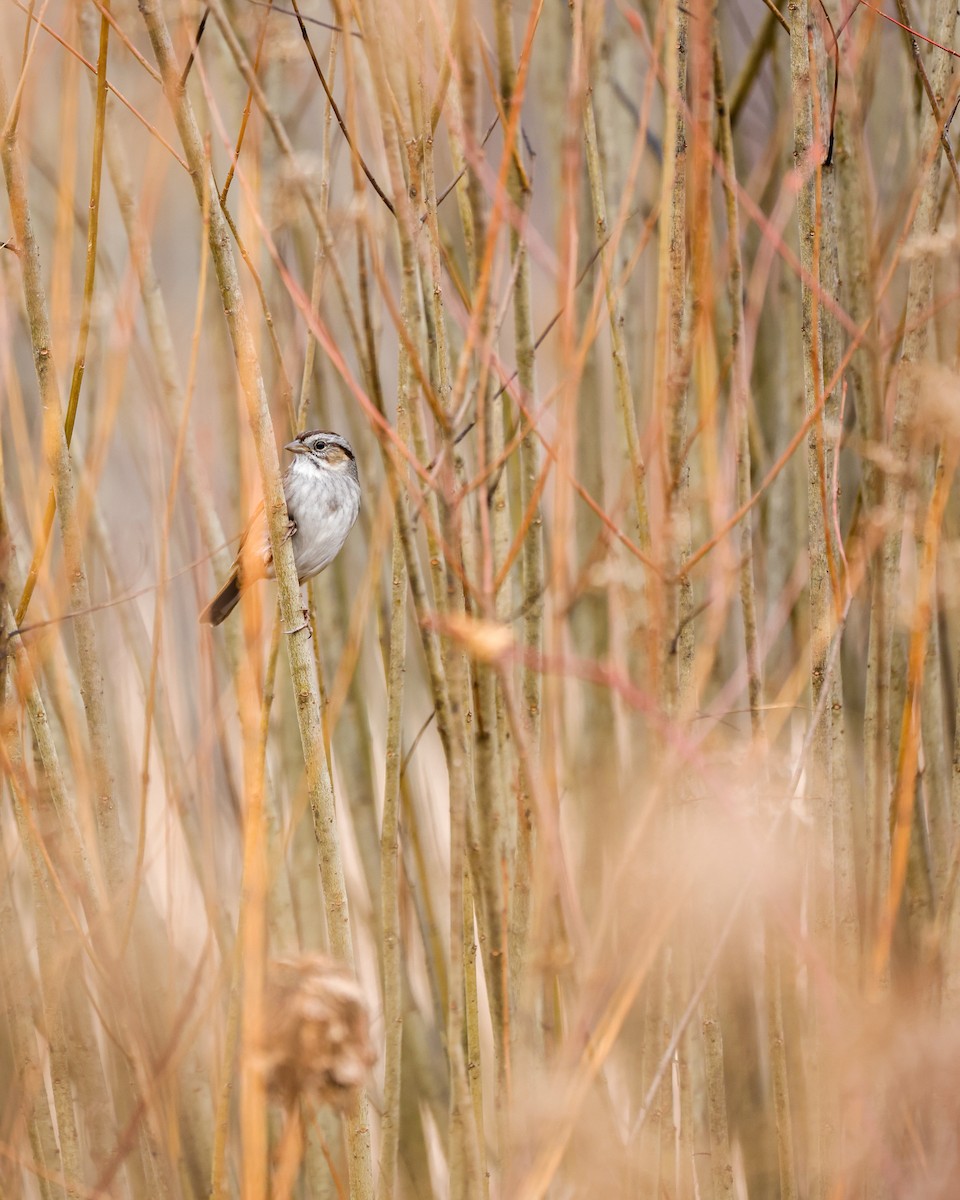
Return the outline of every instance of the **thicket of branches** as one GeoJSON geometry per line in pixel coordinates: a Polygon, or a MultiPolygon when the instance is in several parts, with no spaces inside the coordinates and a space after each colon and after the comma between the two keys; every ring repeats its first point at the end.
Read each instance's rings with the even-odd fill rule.
{"type": "MultiPolygon", "coordinates": [[[[960,258],[955,225],[960,181],[949,122],[960,97],[952,0],[887,13],[865,3],[642,0],[337,0],[321,9],[250,0],[7,0],[0,12],[0,149],[8,204],[0,208],[0,962],[0,1193],[43,1197],[410,1196],[949,1197],[960,1170],[957,663],[960,258]],[[335,1083],[271,1095],[265,1061],[306,1058],[293,1026],[314,1000],[285,1001],[270,963],[306,953],[331,955],[359,980],[377,1059],[356,1102],[338,1109],[335,1083]],[[355,445],[363,490],[362,516],[335,565],[308,585],[305,622],[280,487],[282,445],[303,428],[337,429],[355,445]],[[239,530],[265,499],[280,580],[253,588],[229,622],[212,632],[195,617],[229,569],[239,530]]],[[[360,1072],[369,1064],[361,1023],[349,1032],[360,1072]]]]}

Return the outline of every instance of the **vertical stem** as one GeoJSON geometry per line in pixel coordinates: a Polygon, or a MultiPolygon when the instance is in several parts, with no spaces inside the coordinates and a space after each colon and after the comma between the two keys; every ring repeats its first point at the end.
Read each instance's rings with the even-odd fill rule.
{"type": "MultiPolygon", "coordinates": [[[[87,237],[87,249],[79,330],[64,427],[65,445],[70,446],[75,425],[90,329],[96,271],[106,102],[107,92],[106,80],[109,39],[109,0],[106,0],[100,23],[95,96],[95,113],[87,237]]],[[[30,602],[52,529],[56,499],[55,490],[51,489],[44,517],[42,534],[36,546],[16,614],[17,625],[22,623],[30,602]]]]}
{"type": "MultiPolygon", "coordinates": [[[[749,377],[744,342],[743,279],[736,169],[730,113],[727,103],[719,39],[714,41],[714,61],[720,147],[724,170],[724,190],[730,251],[729,291],[731,308],[732,402],[737,425],[737,505],[744,506],[751,493],[751,471],[749,425],[749,377]]],[[[773,933],[772,920],[765,918],[764,961],[772,1079],[780,1177],[781,1200],[795,1200],[794,1144],[788,1084],[786,1048],[778,948],[773,933]]],[[[743,617],[752,739],[754,752],[762,757],[767,750],[763,705],[763,675],[757,621],[752,522],[750,515],[744,519],[740,540],[740,594],[743,617]]]]}
{"type": "Polygon", "coordinates": [[[610,328],[617,406],[620,413],[633,481],[635,513],[638,543],[645,552],[650,549],[650,529],[646,495],[646,469],[639,444],[633,395],[624,332],[624,318],[619,294],[615,287],[613,253],[605,244],[608,233],[607,209],[593,103],[592,90],[587,90],[584,101],[584,125],[586,158],[597,240],[602,245],[601,260],[610,328]]]}
{"type": "MultiPolygon", "coordinates": [[[[378,1195],[389,1200],[396,1194],[401,1112],[402,991],[401,933],[399,899],[399,812],[402,757],[403,698],[406,657],[406,602],[407,582],[402,537],[395,523],[391,558],[390,619],[384,797],[381,833],[381,889],[385,1041],[383,1114],[381,1120],[381,1145],[378,1195]]],[[[402,352],[398,385],[398,425],[402,437],[407,438],[411,375],[408,355],[402,352]]],[[[416,304],[412,277],[407,277],[404,295],[405,309],[416,304]]],[[[395,504],[406,509],[406,498],[398,491],[395,504]]]]}
{"type": "MultiPolygon", "coordinates": [[[[801,285],[804,409],[807,416],[819,408],[823,391],[823,345],[819,291],[821,236],[818,173],[825,151],[815,121],[816,96],[812,61],[812,17],[806,0],[790,4],[791,62],[794,126],[794,168],[798,182],[797,205],[801,264],[805,274],[801,285]]],[[[824,435],[822,414],[812,423],[807,439],[806,496],[809,574],[811,709],[818,710],[826,680],[826,662],[833,621],[831,586],[832,557],[827,537],[827,487],[824,469],[824,435]]],[[[831,969],[835,959],[834,853],[834,798],[832,789],[829,721],[817,723],[811,754],[808,787],[813,815],[811,876],[814,935],[831,969]]],[[[825,1196],[834,1162],[836,1135],[835,1107],[826,1079],[827,1060],[819,1012],[812,1012],[813,1040],[809,1057],[814,1085],[811,1095],[811,1131],[813,1196],[825,1196]]]]}
{"type": "Polygon", "coordinates": [[[123,882],[125,855],[115,802],[111,746],[104,700],[103,678],[99,660],[81,532],[77,516],[73,468],[65,435],[58,380],[52,354],[49,319],[42,277],[39,248],[35,237],[17,145],[17,126],[10,121],[5,82],[0,74],[0,125],[4,130],[0,151],[21,270],[26,308],[43,414],[43,433],[45,453],[53,478],[68,578],[78,657],[80,688],[90,738],[96,796],[95,809],[106,860],[104,866],[109,887],[114,892],[123,882]]]}
{"type": "MultiPolygon", "coordinates": [[[[653,391],[658,429],[659,475],[663,509],[662,533],[655,551],[664,571],[650,613],[651,629],[658,643],[650,661],[650,673],[665,716],[675,719],[683,708],[681,673],[691,663],[693,623],[681,624],[682,594],[689,585],[681,573],[682,515],[686,501],[685,438],[687,398],[686,382],[681,369],[681,344],[685,315],[687,164],[686,104],[688,59],[688,14],[682,3],[672,0],[667,7],[664,61],[665,116],[660,191],[660,219],[657,277],[657,320],[654,350],[653,391]]],[[[687,975],[665,948],[658,969],[660,978],[649,999],[648,1030],[668,1028],[674,1008],[678,974],[687,975]]],[[[658,1118],[642,1136],[648,1143],[660,1128],[659,1186],[669,1187],[664,1171],[671,1159],[677,1134],[670,1078],[662,1082],[658,1118]]],[[[676,803],[666,817],[679,834],[680,815],[676,803]]]]}
{"type": "MultiPolygon", "coordinates": [[[[537,754],[539,748],[542,695],[540,674],[534,664],[541,651],[543,634],[543,523],[539,507],[524,540],[521,561],[522,640],[529,657],[522,669],[522,704],[532,751],[537,754]]],[[[530,201],[530,183],[520,167],[523,161],[522,144],[517,144],[508,177],[509,194],[519,217],[510,225],[510,251],[515,270],[513,294],[514,332],[519,387],[525,404],[531,404],[535,395],[535,354],[531,302],[530,264],[521,222],[525,219],[530,201]]],[[[522,785],[522,772],[517,804],[517,823],[513,889],[509,921],[509,967],[511,995],[517,992],[529,927],[533,841],[531,799],[522,785]]],[[[501,102],[506,113],[512,109],[516,84],[516,72],[511,0],[496,0],[495,11],[501,102]]],[[[540,470],[538,441],[532,428],[520,443],[520,512],[526,512],[533,499],[540,470]]],[[[511,424],[518,419],[515,406],[511,406],[511,424]]]]}
{"type": "Polygon", "coordinates": [[[680,700],[681,672],[692,656],[692,624],[681,624],[681,607],[689,582],[681,573],[679,558],[685,491],[686,382],[681,372],[681,343],[685,312],[687,148],[684,112],[687,83],[687,14],[682,5],[671,0],[667,29],[665,72],[666,104],[661,191],[661,223],[657,285],[658,307],[653,388],[661,406],[661,470],[665,516],[661,557],[665,573],[660,608],[660,686],[666,711],[676,713],[680,700]]]}
{"type": "MultiPolygon", "coordinates": [[[[866,336],[850,362],[849,370],[855,402],[858,431],[866,451],[861,460],[864,525],[868,531],[885,518],[886,478],[875,457],[885,438],[882,386],[877,341],[876,283],[868,232],[872,227],[865,176],[863,119],[852,90],[837,115],[835,151],[844,260],[842,264],[850,316],[858,326],[866,326],[866,336]]],[[[880,898],[884,891],[889,855],[889,825],[887,814],[890,792],[890,611],[887,601],[882,557],[871,555],[868,583],[869,623],[863,726],[863,834],[866,852],[862,883],[864,940],[867,945],[874,941],[878,925],[880,898]]]]}
{"type": "MultiPolygon", "coordinates": [[[[36,987],[27,956],[23,932],[14,908],[12,888],[6,887],[0,893],[0,943],[6,968],[0,986],[6,1023],[6,1035],[16,1063],[16,1080],[24,1099],[23,1109],[33,1158],[27,1167],[34,1171],[42,1200],[51,1200],[63,1194],[62,1189],[54,1190],[54,1178],[60,1171],[60,1154],[43,1076],[44,1072],[36,1039],[36,987]]],[[[22,750],[18,740],[10,735],[3,750],[5,771],[12,777],[22,763],[22,750]]],[[[7,848],[3,843],[3,832],[0,828],[0,857],[7,860],[7,848]]],[[[12,778],[7,785],[11,807],[15,804],[12,778]]],[[[0,597],[4,613],[7,603],[0,597]]],[[[0,695],[8,696],[5,685],[0,695]]]]}
{"type": "MultiPolygon", "coordinates": [[[[899,589],[902,531],[901,515],[912,487],[917,486],[914,435],[922,384],[918,368],[928,357],[930,329],[929,314],[933,297],[934,255],[922,251],[911,260],[904,317],[904,329],[891,441],[892,460],[903,465],[903,471],[891,472],[886,481],[884,508],[895,515],[883,544],[883,605],[887,616],[885,644],[878,648],[881,662],[890,665],[889,702],[892,713],[893,697],[903,697],[906,685],[902,655],[893,660],[893,622],[890,617],[896,610],[899,589]]],[[[941,164],[939,115],[924,108],[921,123],[918,159],[928,167],[913,221],[912,236],[922,242],[933,234],[937,227],[941,164]]],[[[884,858],[874,892],[877,905],[877,936],[874,969],[887,970],[887,957],[881,944],[888,938],[889,904],[895,885],[884,858]]],[[[943,44],[952,44],[957,8],[943,0],[938,0],[931,21],[932,36],[943,44]]],[[[930,79],[936,96],[942,100],[953,63],[947,55],[936,57],[930,79]]],[[[890,720],[891,753],[898,762],[897,775],[902,777],[905,747],[897,746],[894,721],[890,720]]],[[[887,833],[876,831],[880,851],[887,846],[887,833]]],[[[932,482],[927,466],[921,483],[928,493],[932,482]]],[[[923,541],[918,538],[917,552],[923,553],[923,541]]],[[[885,686],[882,677],[877,686],[885,686]]]]}
{"type": "MultiPolygon", "coordinates": [[[[324,748],[317,680],[307,631],[301,618],[300,593],[291,540],[287,536],[288,522],[271,417],[225,218],[219,206],[211,207],[209,239],[239,377],[256,446],[280,596],[281,615],[286,639],[317,846],[331,949],[335,955],[353,966],[353,948],[332,786],[324,748]]],[[[216,189],[212,179],[205,185],[204,177],[209,173],[198,126],[184,89],[165,20],[157,0],[144,0],[141,9],[201,207],[205,186],[216,189]]],[[[365,1094],[361,1094],[357,1112],[346,1119],[351,1161],[351,1188],[354,1196],[367,1197],[372,1194],[371,1156],[365,1094]]],[[[254,1160],[254,1188],[265,1189],[265,1161],[254,1160]]],[[[252,712],[247,742],[258,743],[258,714],[252,712]]],[[[256,1083],[249,1077],[251,1109],[260,1107],[256,1083]]],[[[256,927],[248,933],[252,950],[263,944],[256,927]]],[[[248,817],[252,831],[258,818],[256,793],[248,817]]],[[[261,1002],[253,996],[254,983],[244,993],[255,1006],[261,1002]]],[[[213,6],[222,29],[225,21],[216,0],[213,6]]],[[[259,963],[248,960],[246,968],[256,970],[259,963]]],[[[244,1027],[252,1036],[255,1019],[248,1025],[244,1027]]]]}

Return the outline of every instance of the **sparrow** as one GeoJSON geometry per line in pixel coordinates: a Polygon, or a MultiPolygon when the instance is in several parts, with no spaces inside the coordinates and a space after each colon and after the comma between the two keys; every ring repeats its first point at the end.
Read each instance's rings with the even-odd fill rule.
{"type": "MultiPolygon", "coordinates": [[[[321,572],[339,553],[359,513],[361,492],[354,452],[348,440],[335,432],[315,430],[300,434],[284,448],[294,456],[282,479],[289,520],[288,536],[291,540],[300,584],[321,572]]],[[[200,615],[199,622],[217,626],[231,613],[244,591],[258,580],[275,576],[271,544],[264,506],[262,501],[242,535],[238,552],[226,581],[200,615]]]]}

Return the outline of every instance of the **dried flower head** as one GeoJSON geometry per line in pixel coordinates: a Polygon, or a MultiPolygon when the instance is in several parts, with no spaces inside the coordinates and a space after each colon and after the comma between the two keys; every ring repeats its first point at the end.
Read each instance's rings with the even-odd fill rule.
{"type": "Polygon", "coordinates": [[[275,960],[269,964],[266,983],[261,1064],[270,1093],[288,1105],[301,1094],[341,1110],[350,1110],[376,1055],[371,1042],[368,1010],[356,977],[342,964],[323,955],[312,954],[275,960]]]}

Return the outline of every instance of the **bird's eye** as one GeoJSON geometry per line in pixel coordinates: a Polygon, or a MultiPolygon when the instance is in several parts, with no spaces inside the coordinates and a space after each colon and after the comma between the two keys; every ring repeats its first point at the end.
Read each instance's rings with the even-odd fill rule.
{"type": "Polygon", "coordinates": [[[323,452],[326,448],[326,443],[321,441],[314,444],[314,452],[323,452]]]}

